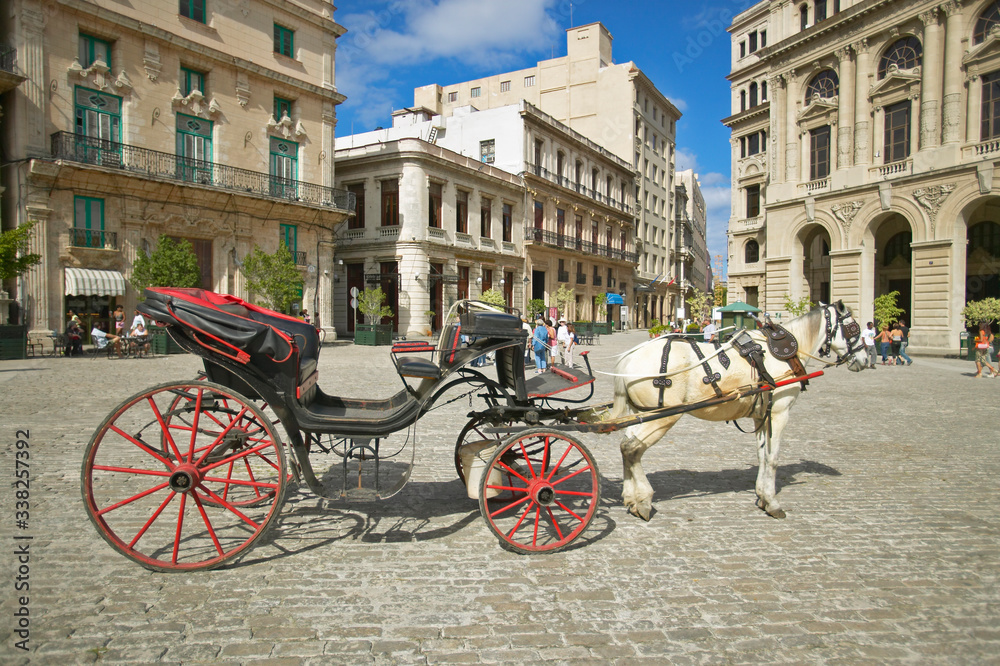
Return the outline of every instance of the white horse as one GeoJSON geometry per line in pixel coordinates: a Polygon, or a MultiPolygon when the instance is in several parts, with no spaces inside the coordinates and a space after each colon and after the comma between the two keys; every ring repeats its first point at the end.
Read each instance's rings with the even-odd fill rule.
{"type": "MultiPolygon", "coordinates": [[[[705,379],[708,375],[692,345],[682,339],[672,339],[664,368],[664,338],[657,338],[630,350],[619,360],[615,373],[615,397],[611,414],[613,418],[673,405],[688,405],[758,385],[757,373],[735,348],[722,345],[729,366],[725,368],[714,344],[696,343],[713,374],[718,373],[717,390],[705,379]]],[[[759,466],[755,486],[758,506],[774,518],[786,517],[776,497],[775,477],[782,432],[788,420],[789,411],[802,389],[802,383],[792,383],[772,390],[770,409],[766,400],[753,395],[688,412],[699,418],[714,421],[727,421],[747,417],[755,419],[759,466]]],[[[837,355],[836,364],[848,363],[851,371],[859,371],[865,367],[864,345],[859,345],[860,329],[849,309],[839,302],[817,308],[783,325],[798,341],[798,355],[804,365],[831,351],[837,355]]],[[[623,459],[623,502],[630,513],[649,521],[653,491],[640,463],[643,453],[663,437],[682,415],[678,414],[630,426],[620,446],[623,459]]],[[[768,353],[764,334],[758,330],[748,334],[762,346],[766,372],[778,383],[794,376],[787,361],[782,361],[768,353]]]]}

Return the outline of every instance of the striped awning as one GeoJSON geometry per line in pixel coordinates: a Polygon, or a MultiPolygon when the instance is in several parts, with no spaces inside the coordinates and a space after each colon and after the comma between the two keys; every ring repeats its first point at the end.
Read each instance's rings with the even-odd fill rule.
{"type": "Polygon", "coordinates": [[[87,269],[67,267],[65,271],[65,295],[90,296],[116,296],[125,294],[125,278],[120,272],[109,270],[87,269]]]}

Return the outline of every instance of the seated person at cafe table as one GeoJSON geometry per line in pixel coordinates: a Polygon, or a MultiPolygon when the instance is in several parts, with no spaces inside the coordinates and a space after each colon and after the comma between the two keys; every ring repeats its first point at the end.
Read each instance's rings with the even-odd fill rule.
{"type": "Polygon", "coordinates": [[[106,348],[108,343],[112,343],[117,354],[121,358],[121,337],[106,333],[103,329],[101,323],[96,323],[91,332],[92,340],[98,349],[102,350],[106,348]]]}

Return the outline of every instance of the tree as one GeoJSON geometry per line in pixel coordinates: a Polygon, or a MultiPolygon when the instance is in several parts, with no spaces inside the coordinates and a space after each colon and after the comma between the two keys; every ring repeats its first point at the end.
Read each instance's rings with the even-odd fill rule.
{"type": "Polygon", "coordinates": [[[542,316],[545,311],[545,303],[543,299],[531,299],[528,304],[529,314],[529,318],[532,320],[542,316]]]}
{"type": "Polygon", "coordinates": [[[155,250],[149,255],[140,251],[134,264],[130,283],[138,293],[140,300],[144,299],[144,290],[149,287],[195,288],[201,286],[201,273],[196,256],[190,243],[183,239],[177,240],[161,235],[157,241],[155,250]]]}
{"type": "Polygon", "coordinates": [[[286,312],[298,297],[302,282],[301,276],[287,247],[282,240],[275,254],[267,254],[256,244],[250,254],[244,261],[242,270],[247,281],[247,287],[254,294],[257,304],[277,311],[286,312]]]}
{"type": "Polygon", "coordinates": [[[373,289],[366,289],[359,294],[358,301],[358,308],[366,318],[368,324],[378,325],[383,317],[393,317],[393,310],[387,305],[383,304],[386,299],[386,295],[380,286],[373,289]]]}
{"type": "Polygon", "coordinates": [[[873,302],[873,307],[874,317],[877,327],[881,327],[884,324],[891,324],[896,321],[899,315],[904,311],[896,305],[899,294],[899,290],[895,290],[886,294],[876,297],[873,302]]]}
{"type": "Polygon", "coordinates": [[[797,300],[793,300],[790,294],[786,294],[784,298],[784,309],[793,317],[797,317],[803,315],[814,307],[816,303],[811,301],[808,297],[803,297],[797,300]]]}
{"type": "Polygon", "coordinates": [[[968,302],[962,312],[966,327],[977,327],[979,323],[985,321],[991,323],[1000,321],[1000,299],[990,297],[977,301],[972,301],[968,302]]]}
{"type": "Polygon", "coordinates": [[[692,321],[699,321],[704,318],[707,317],[712,300],[712,295],[693,287],[691,294],[687,296],[686,301],[690,308],[689,314],[692,321]]]}
{"type": "Polygon", "coordinates": [[[0,287],[5,280],[17,277],[25,273],[30,268],[41,261],[41,255],[28,253],[30,233],[37,222],[31,221],[10,230],[0,232],[0,287]]]}
{"type": "Polygon", "coordinates": [[[503,293],[496,289],[489,289],[481,294],[480,299],[481,301],[497,307],[506,308],[506,299],[503,293]]]}
{"type": "Polygon", "coordinates": [[[725,304],[727,300],[728,290],[724,283],[719,282],[714,285],[714,303],[721,306],[725,304]]]}
{"type": "Polygon", "coordinates": [[[563,284],[560,284],[555,295],[557,306],[562,317],[568,318],[569,314],[569,303],[575,303],[575,289],[563,284]]]}
{"type": "Polygon", "coordinates": [[[595,311],[597,315],[595,321],[605,321],[607,316],[607,293],[600,293],[594,297],[594,301],[595,311]]]}

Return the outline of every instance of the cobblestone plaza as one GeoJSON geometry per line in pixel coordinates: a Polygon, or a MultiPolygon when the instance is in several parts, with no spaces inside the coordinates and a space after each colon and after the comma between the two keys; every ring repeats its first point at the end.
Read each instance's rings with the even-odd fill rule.
{"type": "MultiPolygon", "coordinates": [[[[419,423],[414,477],[398,496],[381,503],[347,505],[318,499],[302,488],[292,489],[275,529],[240,562],[213,572],[167,574],[149,572],[111,550],[89,523],[80,496],[80,467],[86,442],[107,413],[127,396],[161,381],[192,378],[201,366],[192,355],[137,360],[45,359],[0,362],[1,489],[0,660],[6,663],[463,663],[997,663],[1000,652],[1000,503],[994,397],[1000,381],[972,379],[973,363],[918,356],[912,366],[851,373],[840,367],[813,381],[794,409],[782,446],[778,480],[786,520],[773,520],[754,506],[755,448],[753,437],[726,425],[683,419],[644,459],[656,496],[649,524],[627,515],[621,504],[620,434],[583,437],[597,458],[602,477],[602,507],[585,536],[567,551],[550,555],[519,556],[501,549],[456,477],[451,453],[469,407],[466,399],[432,412],[419,423]],[[28,530],[15,529],[14,449],[18,429],[30,430],[31,510],[28,530]],[[15,592],[17,535],[30,535],[30,590],[15,592]],[[29,651],[16,649],[20,595],[29,597],[29,651]]],[[[328,393],[384,398],[399,389],[387,349],[339,345],[323,349],[319,381],[328,393]]],[[[589,350],[596,369],[611,372],[616,354],[644,340],[644,332],[609,335],[589,350]]],[[[600,376],[594,401],[610,400],[611,380],[600,376]]]]}

